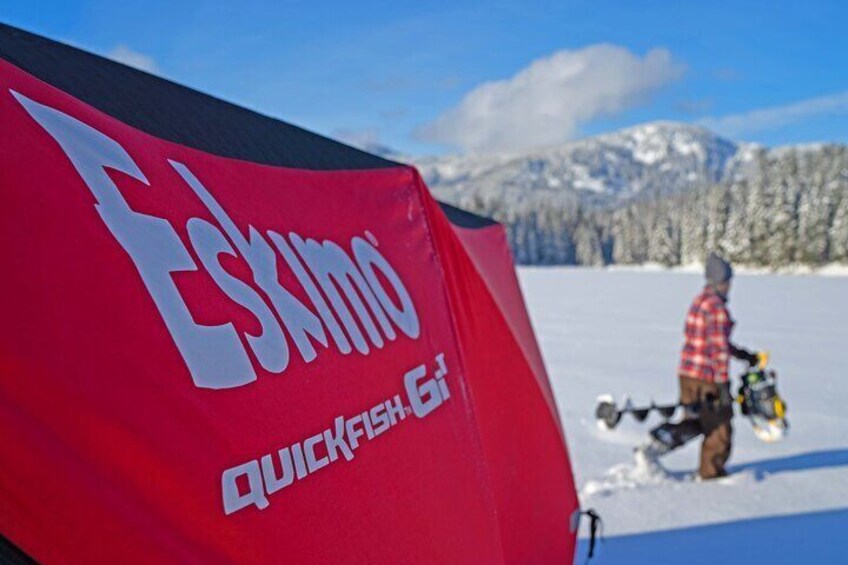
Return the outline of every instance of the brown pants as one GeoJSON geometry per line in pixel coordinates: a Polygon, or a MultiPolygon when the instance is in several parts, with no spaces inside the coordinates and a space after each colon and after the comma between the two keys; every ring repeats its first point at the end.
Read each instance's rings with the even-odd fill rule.
{"type": "Polygon", "coordinates": [[[692,431],[704,436],[700,457],[699,476],[705,479],[720,477],[726,475],[725,465],[730,456],[732,445],[732,429],[731,422],[733,415],[732,397],[728,383],[711,383],[688,377],[680,376],[681,402],[685,404],[700,403],[701,408],[697,416],[685,420],[679,425],[693,428],[692,431]]]}

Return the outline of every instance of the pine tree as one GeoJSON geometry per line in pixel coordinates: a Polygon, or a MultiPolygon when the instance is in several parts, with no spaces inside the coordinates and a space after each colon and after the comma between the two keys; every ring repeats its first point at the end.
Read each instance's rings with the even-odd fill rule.
{"type": "MultiPolygon", "coordinates": [[[[749,223],[748,204],[749,185],[746,181],[734,182],[729,188],[728,193],[729,200],[726,227],[719,237],[717,249],[729,260],[735,263],[746,264],[751,264],[751,227],[749,223]]],[[[761,190],[757,188],[757,193],[761,190]]]]}
{"type": "Polygon", "coordinates": [[[667,266],[673,266],[680,264],[680,244],[679,223],[675,219],[670,211],[670,203],[653,202],[652,225],[648,240],[648,260],[667,266]]]}
{"type": "Polygon", "coordinates": [[[801,192],[798,210],[798,234],[795,258],[799,263],[817,266],[827,262],[829,247],[829,231],[832,212],[830,198],[823,178],[817,173],[812,184],[801,192]]]}
{"type": "Polygon", "coordinates": [[[575,232],[575,240],[577,264],[587,266],[599,266],[604,265],[601,235],[594,218],[589,215],[585,215],[581,220],[575,232]]]}
{"type": "Polygon", "coordinates": [[[721,241],[727,228],[729,218],[730,202],[730,191],[727,185],[722,184],[709,191],[707,198],[707,223],[705,247],[701,256],[702,260],[709,252],[719,250],[721,241]]]}
{"type": "Polygon", "coordinates": [[[694,191],[689,199],[678,197],[673,200],[674,212],[680,216],[680,264],[691,264],[699,261],[704,257],[707,244],[707,225],[709,214],[705,189],[701,188],[694,191]]]}
{"type": "Polygon", "coordinates": [[[848,191],[846,185],[843,185],[843,192],[839,202],[835,209],[833,220],[829,230],[830,248],[829,260],[833,261],[848,264],[848,191]]]}

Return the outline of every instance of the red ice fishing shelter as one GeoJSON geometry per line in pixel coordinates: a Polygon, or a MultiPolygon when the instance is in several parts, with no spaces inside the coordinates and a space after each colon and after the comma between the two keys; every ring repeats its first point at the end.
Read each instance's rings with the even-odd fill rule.
{"type": "Polygon", "coordinates": [[[500,225],[434,201],[415,168],[386,160],[148,74],[14,28],[0,25],[0,260],[3,284],[0,294],[0,527],[2,554],[46,562],[526,563],[569,563],[573,557],[578,506],[562,428],[500,225]]]}

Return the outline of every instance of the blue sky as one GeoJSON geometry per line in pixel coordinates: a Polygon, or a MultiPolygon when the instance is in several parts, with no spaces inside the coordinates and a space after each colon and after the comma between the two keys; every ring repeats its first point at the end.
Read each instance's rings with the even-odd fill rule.
{"type": "Polygon", "coordinates": [[[818,141],[848,141],[848,2],[615,2],[600,0],[588,2],[212,2],[18,1],[0,0],[0,20],[99,53],[135,62],[173,80],[322,133],[353,140],[375,141],[410,154],[517,149],[576,138],[652,120],[673,120],[705,124],[730,137],[772,145],[818,141]]]}

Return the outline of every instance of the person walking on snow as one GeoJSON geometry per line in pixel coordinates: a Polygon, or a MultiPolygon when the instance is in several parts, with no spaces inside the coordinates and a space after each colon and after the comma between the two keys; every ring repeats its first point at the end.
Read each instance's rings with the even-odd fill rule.
{"type": "Polygon", "coordinates": [[[730,356],[745,361],[752,365],[757,362],[757,355],[733,344],[730,339],[734,323],[727,306],[733,271],[729,263],[714,253],[707,258],[705,272],[707,284],[691,304],[685,322],[685,340],[682,350],[678,372],[680,387],[680,402],[691,407],[683,420],[677,423],[665,423],[651,430],[651,440],[636,450],[636,456],[654,465],[657,458],[703,434],[698,474],[703,480],[727,476],[725,465],[731,453],[733,405],[728,374],[730,356]]]}

